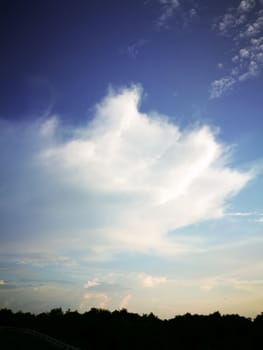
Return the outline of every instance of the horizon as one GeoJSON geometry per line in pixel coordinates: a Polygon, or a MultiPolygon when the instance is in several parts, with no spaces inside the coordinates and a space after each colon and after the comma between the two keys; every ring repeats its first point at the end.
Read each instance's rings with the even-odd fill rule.
{"type": "Polygon", "coordinates": [[[227,314],[229,313],[222,314],[217,310],[213,312],[205,314],[198,313],[194,314],[187,312],[183,314],[176,314],[169,318],[161,318],[157,315],[151,312],[146,314],[142,313],[131,312],[126,308],[110,310],[108,309],[92,307],[88,310],[83,311],[67,309],[64,310],[60,307],[56,307],[47,311],[43,311],[38,313],[23,311],[22,310],[14,311],[8,308],[0,309],[0,312],[11,312],[14,316],[17,314],[29,314],[33,316],[40,316],[41,314],[58,315],[64,316],[71,313],[76,313],[80,315],[84,315],[86,313],[90,313],[94,312],[99,313],[123,313],[132,315],[136,315],[142,318],[145,317],[153,317],[161,321],[169,321],[178,318],[188,316],[208,317],[215,316],[224,317],[231,316],[235,316],[246,319],[253,322],[257,319],[262,319],[263,312],[261,312],[253,317],[253,318],[238,314],[239,313],[227,314]]]}
{"type": "Polygon", "coordinates": [[[0,307],[37,313],[58,307],[84,312],[93,307],[112,310],[125,309],[138,314],[152,313],[163,319],[179,314],[210,314],[216,310],[222,314],[239,314],[252,318],[262,312],[263,294],[263,138],[262,92],[263,88],[263,0],[237,0],[214,2],[195,0],[98,1],[94,2],[66,0],[62,4],[51,0],[27,1],[10,0],[1,2],[0,34],[2,43],[0,91],[0,135],[1,149],[0,192],[0,307]]]}

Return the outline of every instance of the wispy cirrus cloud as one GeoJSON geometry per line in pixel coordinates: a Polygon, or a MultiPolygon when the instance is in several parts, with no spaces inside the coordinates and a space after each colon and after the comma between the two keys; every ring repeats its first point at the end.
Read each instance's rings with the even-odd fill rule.
{"type": "Polygon", "coordinates": [[[212,82],[210,88],[210,99],[218,98],[230,91],[238,84],[248,79],[258,76],[262,72],[263,66],[263,12],[262,5],[259,1],[251,0],[242,0],[236,8],[231,7],[227,9],[226,13],[218,19],[214,25],[214,29],[221,35],[233,41],[234,53],[230,62],[231,67],[226,73],[226,75],[212,82]]]}
{"type": "Polygon", "coordinates": [[[156,23],[157,28],[162,29],[170,29],[172,21],[175,17],[180,19],[181,26],[187,26],[192,20],[198,16],[197,3],[193,5],[190,1],[168,0],[156,0],[159,4],[160,8],[160,14],[155,23],[156,23]]]}
{"type": "Polygon", "coordinates": [[[127,49],[122,52],[124,52],[130,57],[134,59],[138,56],[140,51],[140,50],[149,42],[145,39],[142,38],[134,42],[129,45],[128,45],[127,49]]]}
{"type": "Polygon", "coordinates": [[[261,213],[256,212],[252,211],[254,212],[230,212],[225,215],[228,215],[229,216],[244,217],[262,216],[263,214],[261,213]]]}
{"type": "Polygon", "coordinates": [[[157,21],[156,22],[157,26],[161,28],[166,27],[168,26],[168,22],[174,15],[176,11],[180,6],[180,4],[179,0],[158,0],[161,6],[161,14],[157,21]]]}

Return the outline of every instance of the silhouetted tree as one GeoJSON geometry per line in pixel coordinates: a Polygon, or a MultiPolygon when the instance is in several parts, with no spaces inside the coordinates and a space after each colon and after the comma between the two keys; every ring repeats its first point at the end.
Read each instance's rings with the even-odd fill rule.
{"type": "Polygon", "coordinates": [[[65,312],[60,308],[55,308],[48,312],[35,315],[20,311],[15,313],[7,309],[0,310],[0,331],[4,327],[30,328],[44,333],[84,349],[161,349],[216,349],[258,349],[257,344],[262,343],[263,337],[263,313],[259,314],[254,320],[236,315],[222,315],[217,311],[207,316],[187,313],[185,315],[177,316],[169,320],[160,320],[154,313],[145,314],[141,316],[135,313],[130,313],[126,309],[116,310],[112,312],[103,309],[93,308],[83,314],[69,309],[65,312]]]}

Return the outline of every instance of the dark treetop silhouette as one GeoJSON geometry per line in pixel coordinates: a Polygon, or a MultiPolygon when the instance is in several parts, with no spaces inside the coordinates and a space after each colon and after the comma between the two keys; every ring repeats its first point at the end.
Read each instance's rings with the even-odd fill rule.
{"type": "Polygon", "coordinates": [[[64,348],[68,348],[65,342],[81,349],[199,349],[258,349],[263,340],[263,312],[253,320],[237,315],[222,315],[218,312],[207,315],[191,315],[190,313],[167,320],[161,320],[152,313],[141,316],[135,313],[130,313],[125,309],[111,312],[107,310],[93,308],[89,311],[81,314],[76,311],[69,311],[63,312],[60,307],[49,312],[36,315],[19,311],[15,313],[7,309],[0,310],[1,343],[8,349],[18,348],[10,340],[10,331],[16,334],[20,334],[18,338],[28,348],[48,349],[55,347],[62,347],[61,343],[55,340],[52,346],[52,340],[44,345],[40,343],[36,344],[36,332],[42,332],[40,337],[43,341],[46,336],[58,339],[64,343],[64,348]],[[25,328],[27,335],[33,334],[31,338],[20,336],[25,333],[25,328]]]}

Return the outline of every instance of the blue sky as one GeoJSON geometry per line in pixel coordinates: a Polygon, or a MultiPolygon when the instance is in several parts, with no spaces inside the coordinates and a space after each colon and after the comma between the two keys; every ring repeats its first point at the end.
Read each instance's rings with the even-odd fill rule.
{"type": "Polygon", "coordinates": [[[1,156],[0,185],[1,196],[0,209],[1,234],[0,257],[0,307],[39,312],[58,306],[85,311],[94,306],[112,310],[124,307],[133,312],[145,313],[152,312],[163,318],[186,312],[208,313],[217,310],[224,313],[238,313],[252,317],[262,311],[263,271],[262,128],[263,4],[261,0],[216,1],[178,0],[118,1],[16,1],[1,2],[0,128],[1,156]]]}

